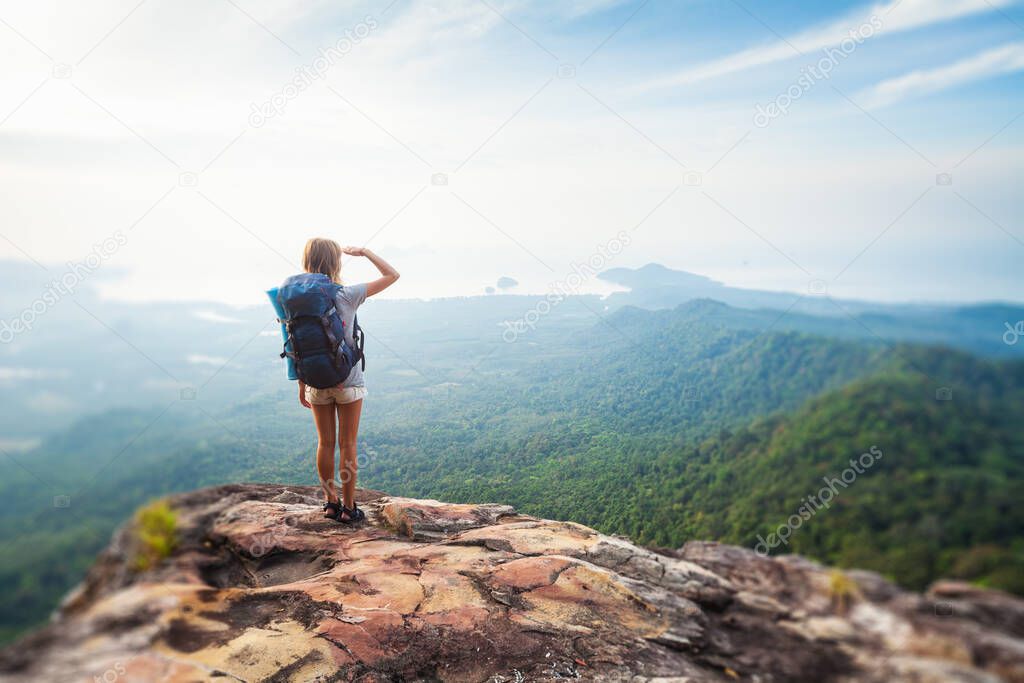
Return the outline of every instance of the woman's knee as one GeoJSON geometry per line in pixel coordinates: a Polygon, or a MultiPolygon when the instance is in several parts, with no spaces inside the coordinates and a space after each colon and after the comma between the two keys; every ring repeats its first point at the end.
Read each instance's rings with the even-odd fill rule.
{"type": "Polygon", "coordinates": [[[326,437],[328,438],[321,437],[319,438],[318,449],[323,450],[329,451],[332,453],[334,452],[336,445],[336,441],[333,437],[326,437]]]}

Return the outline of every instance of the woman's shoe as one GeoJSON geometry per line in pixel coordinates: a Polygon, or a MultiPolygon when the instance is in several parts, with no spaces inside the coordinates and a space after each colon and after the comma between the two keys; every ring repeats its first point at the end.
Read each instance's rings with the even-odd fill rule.
{"type": "Polygon", "coordinates": [[[344,523],[356,523],[364,521],[366,518],[364,511],[360,509],[355,502],[352,509],[343,506],[337,517],[337,521],[344,523]]]}
{"type": "Polygon", "coordinates": [[[347,509],[340,505],[340,501],[336,503],[328,502],[324,504],[323,509],[327,514],[323,515],[325,519],[332,519],[336,521],[341,521],[340,518],[342,511],[347,509]]]}

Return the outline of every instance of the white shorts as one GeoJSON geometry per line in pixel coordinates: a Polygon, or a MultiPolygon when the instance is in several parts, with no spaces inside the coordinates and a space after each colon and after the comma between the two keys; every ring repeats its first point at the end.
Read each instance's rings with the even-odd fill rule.
{"type": "Polygon", "coordinates": [[[306,401],[314,405],[345,404],[361,400],[368,394],[365,386],[356,386],[348,387],[340,386],[323,389],[318,389],[307,385],[305,392],[306,401]]]}

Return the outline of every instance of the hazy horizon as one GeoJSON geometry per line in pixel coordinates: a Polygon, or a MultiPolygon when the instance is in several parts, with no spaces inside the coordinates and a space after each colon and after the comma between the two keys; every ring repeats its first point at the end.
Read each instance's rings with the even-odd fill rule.
{"type": "MultiPolygon", "coordinates": [[[[521,282],[511,273],[502,273],[489,282],[483,282],[474,289],[418,295],[384,293],[376,299],[391,301],[430,301],[454,298],[484,296],[540,296],[558,292],[605,297],[614,293],[632,291],[629,286],[596,277],[582,278],[583,284],[574,290],[567,290],[564,278],[551,281],[521,282]],[[496,283],[498,277],[513,277],[518,283],[502,290],[496,283]]],[[[174,292],[167,292],[165,296],[133,291],[125,286],[130,280],[129,274],[112,268],[106,269],[80,281],[79,290],[93,291],[101,300],[134,304],[188,302],[214,304],[237,308],[266,307],[265,289],[253,290],[245,300],[235,300],[213,296],[184,297],[174,292]]],[[[636,270],[652,265],[664,267],[670,270],[705,277],[727,288],[792,295],[812,299],[823,295],[806,288],[802,291],[791,289],[774,289],[760,285],[765,281],[752,274],[751,279],[723,280],[705,273],[670,267],[654,261],[635,265],[613,265],[605,270],[617,269],[636,270]]],[[[1024,298],[967,297],[942,299],[902,298],[840,297],[844,300],[897,305],[973,305],[996,304],[1024,305],[1024,298]]],[[[47,290],[47,285],[71,270],[67,263],[31,265],[26,271],[39,274],[39,292],[29,289],[34,295],[47,290]]],[[[363,278],[354,276],[355,268],[350,268],[342,280],[347,284],[362,282],[363,278]]],[[[0,269],[9,263],[24,267],[30,264],[0,259],[0,269]]],[[[365,272],[366,277],[372,277],[372,273],[365,272]]],[[[358,273],[363,274],[366,269],[359,269],[358,273]]],[[[279,283],[271,282],[267,288],[279,283]]],[[[566,274],[573,273],[571,267],[566,274]]]]}

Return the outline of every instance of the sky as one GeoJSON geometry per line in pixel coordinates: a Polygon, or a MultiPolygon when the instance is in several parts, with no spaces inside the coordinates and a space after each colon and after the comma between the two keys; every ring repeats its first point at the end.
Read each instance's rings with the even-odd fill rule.
{"type": "MultiPolygon", "coordinates": [[[[205,299],[246,305],[263,301],[263,291],[297,270],[304,240],[319,235],[374,249],[404,274],[386,296],[405,298],[478,295],[503,275],[515,278],[518,292],[544,292],[586,262],[634,268],[652,261],[738,286],[890,301],[1020,301],[1024,252],[1024,3],[1014,0],[884,0],[880,2],[756,2],[749,0],[481,0],[340,2],[273,0],[106,0],[87,3],[0,1],[0,259],[37,261],[59,275],[89,260],[87,273],[108,297],[136,300],[205,299]]],[[[343,268],[348,282],[373,277],[370,264],[353,258],[343,268]]],[[[600,291],[592,278],[580,290],[600,291]]]]}

